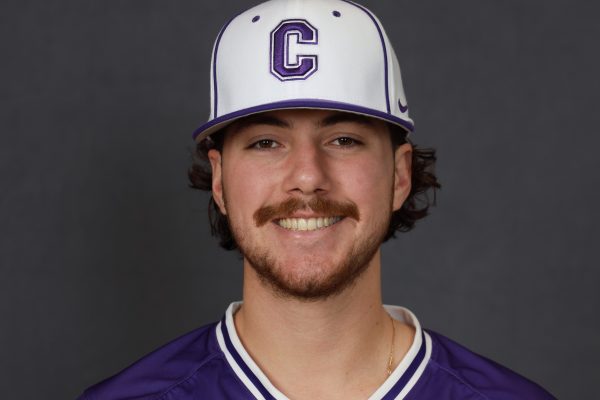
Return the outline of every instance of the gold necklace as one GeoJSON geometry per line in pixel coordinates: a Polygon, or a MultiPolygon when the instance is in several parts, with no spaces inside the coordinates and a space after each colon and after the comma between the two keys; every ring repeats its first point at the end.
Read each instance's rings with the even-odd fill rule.
{"type": "Polygon", "coordinates": [[[388,377],[392,374],[393,360],[394,349],[395,333],[395,324],[393,318],[388,314],[392,323],[392,338],[390,351],[388,361],[387,368],[386,372],[388,377]]]}

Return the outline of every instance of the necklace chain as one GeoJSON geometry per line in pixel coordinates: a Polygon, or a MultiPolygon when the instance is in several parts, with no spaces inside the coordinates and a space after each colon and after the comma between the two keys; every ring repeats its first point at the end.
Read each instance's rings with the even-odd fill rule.
{"type": "Polygon", "coordinates": [[[395,324],[393,319],[390,314],[390,320],[392,324],[392,335],[391,346],[388,360],[386,372],[388,377],[390,376],[392,372],[393,362],[394,347],[395,335],[395,324]]]}

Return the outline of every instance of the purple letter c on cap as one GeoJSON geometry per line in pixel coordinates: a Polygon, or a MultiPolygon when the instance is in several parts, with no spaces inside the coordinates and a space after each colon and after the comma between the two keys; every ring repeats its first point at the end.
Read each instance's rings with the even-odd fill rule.
{"type": "Polygon", "coordinates": [[[271,33],[271,47],[270,51],[271,63],[271,73],[277,77],[281,81],[306,79],[317,70],[317,55],[296,54],[294,59],[290,60],[290,40],[293,36],[297,44],[316,45],[318,42],[318,36],[317,31],[308,21],[299,19],[283,20],[271,33]]]}

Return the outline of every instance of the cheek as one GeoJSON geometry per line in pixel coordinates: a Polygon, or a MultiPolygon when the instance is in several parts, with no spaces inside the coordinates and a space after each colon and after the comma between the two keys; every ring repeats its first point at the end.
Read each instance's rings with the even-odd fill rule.
{"type": "Polygon", "coordinates": [[[270,186],[273,186],[274,176],[267,170],[262,170],[255,166],[251,168],[241,163],[237,163],[233,165],[225,164],[223,172],[223,187],[228,210],[230,217],[234,219],[251,217],[254,212],[260,207],[263,206],[271,191],[270,186]]]}
{"type": "Polygon", "coordinates": [[[361,162],[354,163],[349,167],[347,166],[339,173],[343,180],[342,187],[346,187],[352,191],[348,193],[349,197],[359,206],[360,213],[371,215],[379,213],[383,211],[387,212],[391,208],[393,180],[393,167],[391,162],[382,162],[382,158],[370,158],[361,162]]]}

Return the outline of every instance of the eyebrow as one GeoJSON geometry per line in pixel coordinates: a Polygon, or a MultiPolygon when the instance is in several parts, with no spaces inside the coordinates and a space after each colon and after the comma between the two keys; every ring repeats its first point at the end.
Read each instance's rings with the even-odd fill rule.
{"type": "Polygon", "coordinates": [[[238,132],[243,129],[256,125],[265,125],[286,128],[291,128],[291,126],[288,122],[272,116],[261,114],[256,115],[252,115],[244,118],[233,123],[231,127],[231,132],[234,133],[238,132]]]}
{"type": "Polygon", "coordinates": [[[374,122],[372,118],[362,115],[343,112],[337,112],[328,116],[319,122],[319,127],[326,127],[335,125],[341,123],[355,123],[366,126],[373,126],[374,122]]]}
{"type": "MultiPolygon", "coordinates": [[[[264,125],[291,129],[292,125],[287,121],[267,114],[257,114],[248,116],[235,122],[231,126],[231,133],[236,133],[243,129],[256,125],[264,125]]],[[[342,123],[356,123],[365,126],[373,126],[374,122],[372,118],[363,115],[344,112],[336,112],[318,121],[317,126],[322,128],[336,125],[342,123]]]]}

